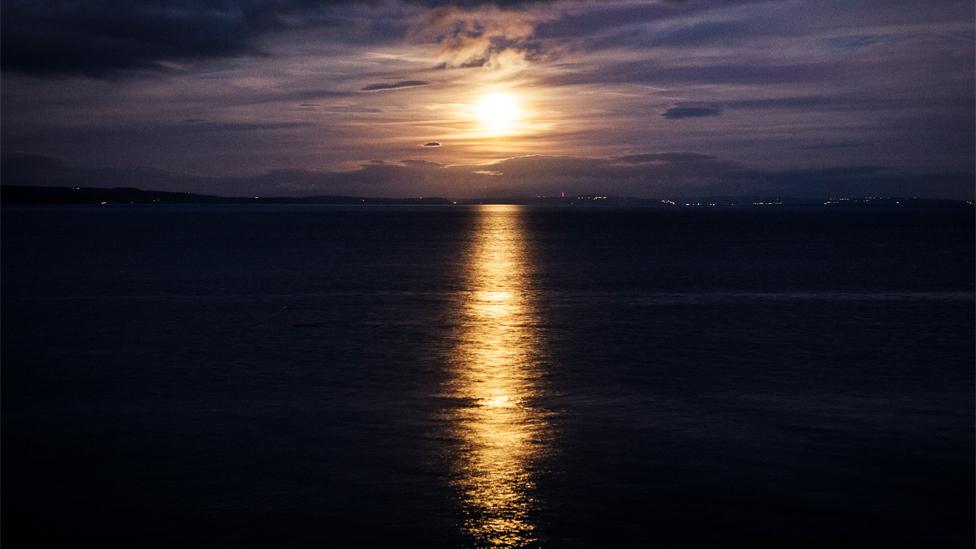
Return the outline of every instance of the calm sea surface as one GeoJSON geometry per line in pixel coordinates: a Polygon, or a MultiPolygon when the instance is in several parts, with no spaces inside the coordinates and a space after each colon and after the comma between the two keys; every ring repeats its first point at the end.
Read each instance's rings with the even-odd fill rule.
{"type": "Polygon", "coordinates": [[[2,333],[3,539],[13,547],[373,547],[838,547],[972,547],[974,527],[974,222],[973,210],[857,210],[673,211],[512,207],[117,206],[2,209],[2,333]]]}

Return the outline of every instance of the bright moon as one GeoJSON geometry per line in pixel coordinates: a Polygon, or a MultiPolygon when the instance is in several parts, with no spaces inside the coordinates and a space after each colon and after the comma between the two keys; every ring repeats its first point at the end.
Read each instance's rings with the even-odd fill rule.
{"type": "Polygon", "coordinates": [[[504,133],[510,130],[519,117],[519,106],[513,95],[506,93],[491,93],[482,97],[476,107],[477,116],[483,125],[494,133],[504,133]]]}

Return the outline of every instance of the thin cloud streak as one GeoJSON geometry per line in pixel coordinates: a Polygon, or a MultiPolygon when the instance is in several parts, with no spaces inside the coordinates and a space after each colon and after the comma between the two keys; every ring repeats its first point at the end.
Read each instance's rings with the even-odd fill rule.
{"type": "Polygon", "coordinates": [[[419,80],[405,80],[401,81],[388,83],[377,83],[369,84],[359,89],[364,92],[379,91],[392,90],[425,86],[430,84],[430,82],[419,80]]]}

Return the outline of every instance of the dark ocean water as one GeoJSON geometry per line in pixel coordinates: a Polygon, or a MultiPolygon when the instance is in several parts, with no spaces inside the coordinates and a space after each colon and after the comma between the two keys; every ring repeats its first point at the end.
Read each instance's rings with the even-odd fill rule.
{"type": "Polygon", "coordinates": [[[17,546],[184,547],[422,546],[427,547],[828,547],[833,546],[972,547],[974,532],[974,222],[973,210],[847,210],[681,211],[484,207],[114,207],[2,209],[3,540],[17,546]]]}

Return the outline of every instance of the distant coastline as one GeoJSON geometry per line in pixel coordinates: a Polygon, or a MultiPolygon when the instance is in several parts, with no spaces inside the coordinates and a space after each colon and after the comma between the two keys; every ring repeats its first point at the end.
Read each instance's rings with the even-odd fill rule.
{"type": "Polygon", "coordinates": [[[832,197],[821,199],[763,196],[673,198],[640,198],[597,195],[508,197],[453,199],[441,197],[371,197],[336,195],[322,195],[298,197],[274,196],[233,197],[182,192],[158,191],[124,187],[107,188],[93,187],[60,187],[13,185],[0,185],[0,205],[86,205],[217,204],[297,204],[350,205],[462,205],[495,204],[572,206],[616,206],[660,208],[765,208],[781,206],[795,206],[840,208],[851,207],[974,207],[974,201],[917,198],[911,197],[832,197]]]}

